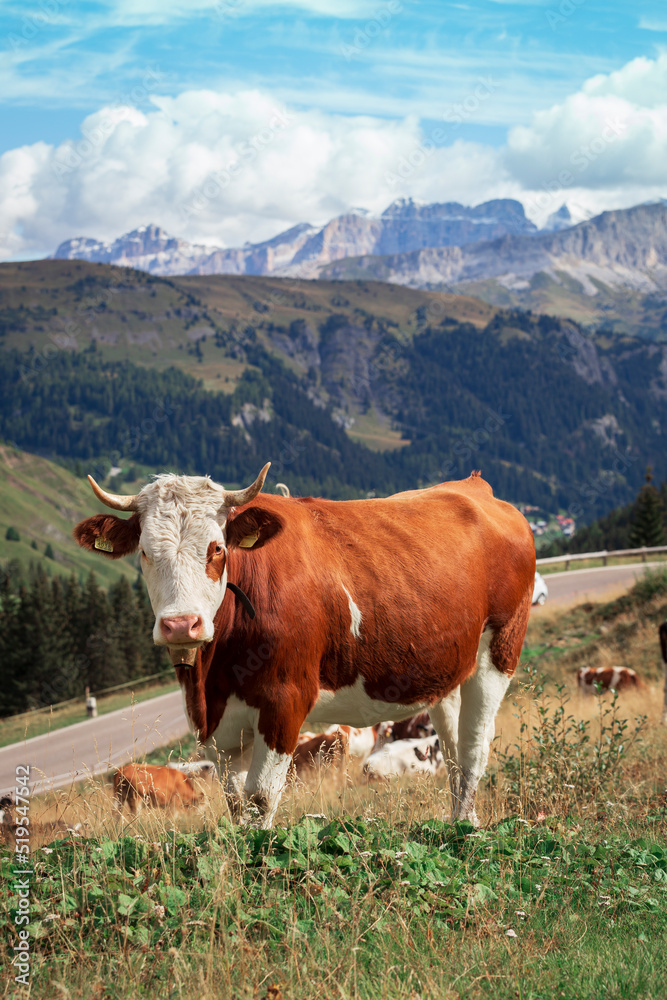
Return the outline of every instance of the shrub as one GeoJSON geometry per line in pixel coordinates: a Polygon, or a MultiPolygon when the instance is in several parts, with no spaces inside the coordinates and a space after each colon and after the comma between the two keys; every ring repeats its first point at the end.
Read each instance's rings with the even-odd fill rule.
{"type": "MultiPolygon", "coordinates": [[[[544,683],[534,666],[527,666],[528,682],[525,686],[532,695],[539,719],[532,727],[526,720],[526,706],[519,706],[520,735],[519,742],[497,752],[500,774],[504,778],[509,810],[535,818],[541,813],[556,813],[560,815],[608,800],[611,796],[622,764],[631,748],[639,742],[647,721],[647,716],[636,717],[633,726],[618,714],[618,695],[615,691],[610,702],[599,699],[598,734],[595,738],[591,732],[590,721],[577,719],[568,710],[569,698],[566,694],[564,685],[556,684],[556,697],[545,694],[544,683]]],[[[492,783],[498,782],[494,774],[492,783]]]]}
{"type": "Polygon", "coordinates": [[[20,542],[20,536],[16,528],[12,526],[7,528],[5,538],[9,541],[13,541],[20,542]]]}

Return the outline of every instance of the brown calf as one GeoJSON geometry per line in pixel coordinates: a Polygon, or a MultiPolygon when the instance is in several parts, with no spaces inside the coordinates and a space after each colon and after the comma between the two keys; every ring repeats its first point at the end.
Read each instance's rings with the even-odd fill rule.
{"type": "Polygon", "coordinates": [[[114,776],[114,794],[116,807],[122,812],[123,805],[127,802],[132,813],[136,814],[138,805],[144,803],[165,808],[171,805],[178,807],[190,807],[200,800],[202,794],[197,791],[191,778],[176,769],[162,766],[140,765],[131,764],[120,768],[114,776]]]}

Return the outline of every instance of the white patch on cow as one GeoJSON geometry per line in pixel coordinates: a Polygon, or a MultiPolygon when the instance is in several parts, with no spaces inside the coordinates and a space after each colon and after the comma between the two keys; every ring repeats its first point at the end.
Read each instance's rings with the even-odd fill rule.
{"type": "Polygon", "coordinates": [[[614,667],[610,684],[610,689],[617,690],[622,674],[622,668],[614,667]]]}
{"type": "Polygon", "coordinates": [[[461,776],[461,796],[458,803],[457,815],[460,819],[469,818],[476,822],[474,803],[477,785],[484,773],[488,759],[490,743],[494,735],[496,714],[507,690],[510,679],[498,670],[493,663],[489,648],[493,633],[488,629],[482,634],[477,655],[477,670],[461,687],[461,707],[459,717],[458,757],[461,776]]]}
{"type": "Polygon", "coordinates": [[[336,724],[363,727],[373,726],[389,719],[403,720],[428,707],[426,702],[411,704],[383,701],[370,697],[365,690],[364,679],[360,676],[354,684],[334,691],[320,689],[317,702],[305,721],[304,725],[331,725],[336,724]]]}
{"type": "Polygon", "coordinates": [[[351,619],[350,631],[355,638],[360,638],[360,628],[362,621],[361,611],[353,599],[347,588],[343,586],[344,591],[347,596],[351,619]]]}

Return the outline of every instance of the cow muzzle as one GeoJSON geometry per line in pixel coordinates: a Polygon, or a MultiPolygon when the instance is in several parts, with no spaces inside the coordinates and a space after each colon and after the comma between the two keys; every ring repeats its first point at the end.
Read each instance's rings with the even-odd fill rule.
{"type": "Polygon", "coordinates": [[[164,617],[160,619],[160,633],[168,646],[189,646],[193,644],[199,645],[203,642],[204,624],[202,615],[181,615],[170,617],[164,617]]]}

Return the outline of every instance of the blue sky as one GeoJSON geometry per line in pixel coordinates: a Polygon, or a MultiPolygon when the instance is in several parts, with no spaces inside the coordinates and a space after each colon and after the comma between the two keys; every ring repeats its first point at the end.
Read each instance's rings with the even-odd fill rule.
{"type": "Polygon", "coordinates": [[[476,3],[438,3],[433,0],[298,0],[282,3],[259,0],[133,0],[82,3],[77,0],[7,1],[0,7],[0,150],[0,178],[12,186],[13,207],[0,209],[0,254],[5,257],[50,251],[49,241],[76,234],[110,237],[112,226],[156,221],[194,239],[225,244],[265,237],[298,220],[300,204],[319,223],[328,214],[356,204],[375,212],[392,195],[475,201],[504,194],[521,197],[537,215],[536,192],[555,181],[544,164],[560,158],[549,143],[571,133],[567,115],[589,123],[591,142],[604,127],[603,99],[611,111],[624,101],[625,124],[605,155],[562,187],[564,197],[588,211],[661,193],[659,162],[648,174],[619,156],[640,116],[653,121],[652,148],[662,133],[662,66],[667,47],[667,9],[664,3],[575,0],[542,3],[487,0],[476,3]],[[212,174],[227,168],[247,137],[259,134],[276,110],[290,123],[261,148],[245,173],[194,213],[183,207],[212,174]],[[56,163],[91,128],[83,123],[107,108],[133,107],[138,114],[107,128],[97,147],[63,176],[56,163]],[[120,192],[119,154],[129,193],[127,213],[95,210],[94,177],[112,176],[120,192]],[[140,161],[150,137],[149,161],[156,142],[173,171],[150,188],[151,162],[140,161]],[[401,170],[401,156],[417,160],[421,141],[426,141],[425,164],[401,170]],[[252,197],[252,190],[275,177],[275,197],[252,197]],[[42,204],[48,215],[41,227],[30,213],[32,204],[42,204]],[[361,176],[366,162],[374,179],[372,186],[361,176]],[[220,98],[193,101],[190,96],[204,93],[220,98]],[[175,197],[181,200],[180,214],[169,211],[175,197]],[[82,187],[89,193],[84,204],[75,192],[82,187]],[[325,171],[327,150],[336,171],[325,171]],[[180,124],[166,136],[168,118],[180,124]],[[351,136],[345,153],[346,118],[351,136]],[[290,188],[290,162],[296,169],[290,188]],[[309,174],[302,157],[314,164],[309,174]]]}

